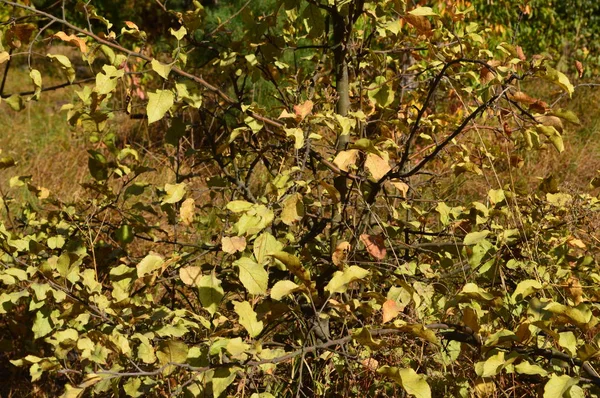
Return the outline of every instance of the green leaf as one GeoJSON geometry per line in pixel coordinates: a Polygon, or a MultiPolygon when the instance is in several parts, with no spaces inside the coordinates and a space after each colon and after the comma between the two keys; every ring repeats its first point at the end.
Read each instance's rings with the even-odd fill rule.
{"type": "Polygon", "coordinates": [[[517,373],[531,375],[539,375],[543,377],[547,376],[547,371],[540,366],[535,364],[531,364],[527,361],[523,361],[515,366],[515,370],[517,373]]]}
{"type": "Polygon", "coordinates": [[[577,339],[572,331],[564,332],[559,333],[559,337],[558,344],[566,350],[567,350],[570,355],[575,356],[577,352],[577,339]]]}
{"type": "Polygon", "coordinates": [[[291,254],[284,251],[277,251],[279,252],[270,253],[270,256],[274,258],[284,264],[286,268],[302,281],[307,287],[311,288],[311,277],[310,273],[302,264],[300,260],[297,256],[291,254]]]}
{"type": "Polygon", "coordinates": [[[149,100],[147,105],[148,125],[162,119],[174,103],[174,95],[172,91],[168,90],[158,90],[154,93],[148,93],[149,100]]]}
{"type": "Polygon", "coordinates": [[[162,266],[164,262],[163,257],[155,253],[149,254],[137,264],[136,268],[138,277],[140,278],[158,269],[162,266]]]}
{"type": "Polygon", "coordinates": [[[581,123],[578,117],[573,111],[561,109],[557,109],[549,113],[549,115],[557,116],[558,117],[572,123],[576,125],[580,125],[581,123]]]}
{"type": "Polygon", "coordinates": [[[69,58],[63,55],[59,55],[47,54],[46,57],[54,61],[55,59],[59,63],[61,68],[66,74],[69,82],[72,83],[76,76],[75,71],[73,67],[69,58]]]}
{"type": "Polygon", "coordinates": [[[418,7],[408,12],[410,13],[409,14],[417,16],[438,16],[438,14],[434,12],[432,8],[430,7],[418,7]]]}
{"type": "Polygon", "coordinates": [[[554,83],[558,85],[569,94],[570,98],[574,92],[574,88],[565,74],[553,68],[546,66],[546,71],[545,78],[554,83]]]}
{"type": "Polygon", "coordinates": [[[124,76],[124,69],[118,69],[111,65],[104,65],[103,68],[104,73],[98,73],[96,76],[96,86],[95,91],[97,91],[98,95],[104,95],[108,94],[112,92],[116,89],[118,82],[119,78],[124,76]]]}
{"type": "Polygon", "coordinates": [[[166,183],[164,189],[166,194],[160,204],[173,204],[178,202],[182,200],[186,192],[186,183],[170,184],[166,183]]]}
{"type": "Polygon", "coordinates": [[[33,96],[34,99],[39,99],[42,87],[42,77],[39,71],[33,68],[30,72],[30,77],[32,80],[34,84],[35,88],[35,92],[33,96]]]}
{"type": "Polygon", "coordinates": [[[377,350],[383,346],[383,343],[379,340],[377,341],[373,339],[372,335],[368,329],[368,328],[364,327],[352,332],[352,338],[360,344],[368,347],[373,350],[377,350]]]}
{"type": "Polygon", "coordinates": [[[293,282],[288,280],[282,280],[284,281],[279,281],[272,287],[270,295],[272,299],[279,301],[286,296],[301,288],[300,286],[293,282]]]}
{"type": "Polygon", "coordinates": [[[295,141],[295,146],[294,144],[295,149],[301,149],[304,145],[304,133],[302,129],[298,128],[287,128],[289,129],[284,129],[285,132],[287,137],[291,137],[290,136],[294,137],[295,141]]]}
{"type": "Polygon", "coordinates": [[[134,235],[133,230],[131,226],[127,224],[122,224],[115,232],[115,239],[119,242],[123,244],[127,244],[131,243],[134,239],[134,235]]]}
{"type": "Polygon", "coordinates": [[[64,393],[58,398],[80,398],[84,392],[86,388],[82,388],[74,387],[69,384],[65,384],[65,389],[64,393]]]}
{"type": "MultiPolygon", "coordinates": [[[[188,351],[188,346],[184,342],[175,340],[171,340],[167,341],[160,342],[159,348],[156,353],[159,363],[163,366],[170,363],[183,364],[186,362],[188,351]]],[[[168,374],[175,368],[170,366],[165,369],[164,373],[168,374]]]]}
{"type": "Polygon", "coordinates": [[[573,386],[579,382],[579,378],[574,378],[567,375],[558,376],[555,374],[553,374],[545,385],[544,390],[543,398],[562,398],[567,391],[573,386]]]}
{"type": "Polygon", "coordinates": [[[123,384],[123,389],[127,395],[128,396],[132,397],[136,397],[136,398],[144,395],[143,393],[139,391],[141,384],[141,379],[139,378],[130,378],[127,382],[123,384]]]}
{"type": "Polygon", "coordinates": [[[212,316],[216,312],[221,301],[224,296],[224,291],[221,285],[221,280],[218,279],[214,269],[210,275],[206,275],[201,278],[197,285],[199,289],[199,297],[202,305],[212,316]]]}
{"type": "Polygon", "coordinates": [[[239,267],[239,279],[250,294],[259,295],[266,294],[268,283],[268,274],[264,267],[248,257],[242,257],[233,263],[233,265],[239,267]]]}
{"type": "Polygon", "coordinates": [[[53,331],[54,323],[51,318],[50,312],[47,308],[43,308],[36,312],[35,319],[32,328],[34,335],[34,339],[38,339],[47,335],[53,331]]]}
{"type": "Polygon", "coordinates": [[[257,314],[252,308],[248,301],[241,302],[237,302],[233,301],[234,310],[239,317],[239,322],[248,332],[251,337],[255,337],[259,335],[263,329],[263,321],[257,321],[257,314]]]}
{"type": "Polygon", "coordinates": [[[254,242],[253,252],[258,263],[264,265],[267,260],[267,256],[273,253],[281,251],[285,246],[280,242],[271,234],[267,232],[264,232],[257,237],[254,242]]]}
{"type": "Polygon", "coordinates": [[[147,364],[151,364],[155,362],[157,358],[156,359],[155,351],[148,337],[139,333],[137,333],[132,336],[132,339],[136,339],[140,341],[140,343],[137,349],[137,357],[147,364]]]}
{"type": "Polygon", "coordinates": [[[477,375],[484,377],[491,377],[496,375],[501,372],[504,367],[506,362],[505,359],[505,354],[502,350],[496,354],[486,359],[483,365],[482,369],[482,373],[477,375]]]}
{"type": "Polygon", "coordinates": [[[22,97],[16,94],[12,94],[9,98],[4,99],[4,103],[5,102],[15,111],[20,111],[24,109],[25,105],[24,101],[23,101],[22,97]]]}
{"type": "Polygon", "coordinates": [[[537,291],[542,289],[543,287],[540,282],[535,280],[529,279],[528,280],[524,280],[519,283],[516,288],[512,296],[512,298],[515,303],[526,298],[533,293],[537,291]]]}
{"type": "Polygon", "coordinates": [[[463,243],[466,245],[473,245],[485,239],[490,232],[491,231],[485,230],[483,231],[473,232],[466,235],[463,243]]]}
{"type": "Polygon", "coordinates": [[[390,378],[399,384],[405,389],[407,393],[418,398],[431,398],[431,390],[424,376],[418,374],[411,368],[400,369],[396,367],[391,367],[386,365],[378,369],[377,373],[381,374],[390,378]]]}
{"type": "Polygon", "coordinates": [[[226,368],[219,368],[215,370],[212,379],[212,388],[214,397],[219,397],[227,388],[234,380],[239,369],[234,367],[228,367],[226,368]]]}
{"type": "Polygon", "coordinates": [[[564,150],[564,145],[563,140],[561,134],[557,131],[555,127],[551,126],[545,126],[540,124],[535,127],[537,132],[545,135],[559,153],[562,153],[564,150]]]}
{"type": "Polygon", "coordinates": [[[153,71],[154,71],[158,74],[164,79],[168,79],[168,76],[172,68],[172,64],[163,64],[154,58],[151,62],[151,66],[153,71]]]}
{"type": "Polygon", "coordinates": [[[332,293],[344,293],[347,289],[347,285],[352,282],[356,280],[362,279],[369,275],[369,271],[357,266],[352,266],[342,271],[337,271],[332,278],[328,284],[324,289],[332,293]]]}
{"type": "Polygon", "coordinates": [[[183,26],[182,26],[177,30],[172,29],[174,28],[170,28],[169,31],[178,41],[181,41],[183,38],[187,33],[187,29],[183,26]]]}
{"type": "Polygon", "coordinates": [[[237,213],[244,212],[249,210],[254,206],[252,203],[245,201],[237,200],[235,200],[228,203],[227,202],[226,208],[231,211],[235,213],[237,213]]]}

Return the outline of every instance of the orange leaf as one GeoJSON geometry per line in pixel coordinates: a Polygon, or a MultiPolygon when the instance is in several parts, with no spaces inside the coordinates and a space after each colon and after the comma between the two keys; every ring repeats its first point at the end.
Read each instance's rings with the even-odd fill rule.
{"type": "Polygon", "coordinates": [[[338,244],[333,254],[332,255],[332,262],[339,268],[343,268],[343,266],[347,258],[348,252],[350,251],[351,247],[349,243],[345,241],[338,244]]]}
{"type": "Polygon", "coordinates": [[[313,108],[314,103],[310,100],[306,100],[303,104],[295,105],[294,107],[294,111],[296,115],[296,120],[299,122],[303,120],[304,118],[310,114],[313,108]]]}
{"type": "Polygon", "coordinates": [[[400,307],[396,301],[388,299],[382,306],[383,319],[383,323],[389,322],[389,321],[393,319],[398,315],[400,311],[400,307]]]}
{"type": "Polygon", "coordinates": [[[584,71],[583,64],[579,61],[575,61],[575,65],[577,70],[579,74],[578,77],[581,78],[582,78],[584,71]]]}
{"type": "Polygon", "coordinates": [[[524,61],[526,60],[526,56],[524,54],[523,50],[521,46],[516,46],[516,50],[518,58],[522,61],[524,61]]]}
{"type": "Polygon", "coordinates": [[[378,260],[382,260],[385,258],[387,251],[385,247],[385,242],[383,236],[375,235],[361,234],[360,239],[365,245],[367,252],[373,257],[378,260]]]}
{"type": "Polygon", "coordinates": [[[61,31],[57,33],[53,35],[53,36],[78,47],[82,53],[86,53],[87,51],[87,47],[86,43],[83,39],[76,36],[72,34],[68,35],[61,31]]]}

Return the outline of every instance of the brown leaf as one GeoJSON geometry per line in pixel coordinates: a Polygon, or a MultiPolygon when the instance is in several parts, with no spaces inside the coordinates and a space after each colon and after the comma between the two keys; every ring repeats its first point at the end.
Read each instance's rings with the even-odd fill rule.
{"type": "Polygon", "coordinates": [[[243,251],[246,247],[246,238],[239,236],[237,237],[222,237],[222,250],[227,253],[233,254],[239,251],[243,251]]]}
{"type": "Polygon", "coordinates": [[[581,62],[576,60],[575,63],[576,68],[579,74],[578,77],[581,78],[582,78],[584,72],[584,68],[582,63],[581,62]]]}
{"type": "Polygon", "coordinates": [[[470,328],[475,332],[479,332],[479,327],[478,318],[476,313],[472,308],[466,307],[463,311],[463,323],[470,328]]]}
{"type": "Polygon", "coordinates": [[[377,370],[379,366],[379,362],[376,359],[372,358],[365,358],[361,363],[366,368],[371,371],[375,371],[377,370]]]}
{"type": "Polygon", "coordinates": [[[350,243],[345,241],[338,244],[332,256],[332,261],[338,268],[342,268],[345,263],[348,254],[351,248],[350,243]]]}
{"type": "Polygon", "coordinates": [[[390,182],[395,188],[401,192],[403,197],[406,198],[409,190],[409,185],[402,181],[398,179],[394,179],[396,180],[391,180],[390,182]]]}
{"type": "Polygon", "coordinates": [[[521,91],[516,92],[508,95],[509,98],[514,101],[517,102],[529,105],[536,103],[538,100],[521,91]]]}
{"type": "Polygon", "coordinates": [[[296,120],[299,122],[303,120],[304,118],[310,114],[313,108],[314,103],[310,100],[306,100],[303,104],[295,105],[294,107],[294,111],[296,115],[296,120]]]}
{"type": "Polygon", "coordinates": [[[421,34],[429,37],[432,33],[432,29],[430,21],[426,17],[409,14],[404,15],[404,20],[411,25],[421,34]]]}
{"type": "Polygon", "coordinates": [[[563,133],[563,127],[562,120],[559,118],[555,116],[549,116],[543,115],[545,116],[540,116],[536,118],[536,121],[541,124],[545,126],[550,126],[555,128],[559,133],[563,133]]]}
{"type": "Polygon", "coordinates": [[[180,217],[184,225],[189,226],[193,221],[195,213],[195,202],[193,198],[187,198],[182,204],[180,208],[180,217]]]}
{"type": "Polygon", "coordinates": [[[506,122],[504,122],[503,126],[503,130],[504,132],[507,137],[511,137],[512,133],[512,131],[508,123],[506,122]]]}
{"type": "Polygon", "coordinates": [[[394,300],[388,299],[382,306],[382,314],[383,318],[382,322],[384,323],[388,322],[393,319],[398,315],[400,311],[400,307],[396,301],[394,300]]]}
{"type": "Polygon", "coordinates": [[[573,299],[575,304],[576,305],[580,304],[583,300],[583,290],[578,278],[572,276],[567,281],[568,285],[568,289],[569,293],[573,299]]]}
{"type": "Polygon", "coordinates": [[[517,45],[516,48],[517,55],[518,57],[521,61],[525,61],[526,59],[526,57],[523,51],[522,47],[517,45]]]}
{"type": "Polygon", "coordinates": [[[546,112],[548,108],[548,104],[543,101],[539,100],[529,106],[529,110],[532,112],[542,113],[542,114],[546,112]]]}
{"type": "Polygon", "coordinates": [[[385,242],[383,237],[379,235],[375,235],[361,234],[360,239],[365,245],[367,252],[374,258],[378,260],[382,260],[385,258],[387,251],[385,247],[385,242]]]}

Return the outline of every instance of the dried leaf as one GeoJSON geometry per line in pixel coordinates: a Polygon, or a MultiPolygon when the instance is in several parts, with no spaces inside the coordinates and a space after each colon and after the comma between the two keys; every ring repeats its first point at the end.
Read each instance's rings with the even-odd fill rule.
{"type": "Polygon", "coordinates": [[[398,315],[400,311],[400,307],[396,301],[394,300],[388,299],[382,306],[382,312],[383,318],[382,322],[384,323],[388,322],[393,319],[398,315]]]}
{"type": "Polygon", "coordinates": [[[372,358],[365,358],[361,363],[364,367],[371,371],[375,371],[377,370],[379,366],[379,362],[376,359],[372,358]]]}
{"type": "Polygon", "coordinates": [[[377,155],[369,153],[366,158],[365,165],[366,169],[370,172],[374,180],[378,181],[390,171],[391,169],[388,162],[381,157],[377,155]]]}
{"type": "Polygon", "coordinates": [[[578,72],[578,77],[581,78],[582,78],[584,71],[583,64],[579,61],[575,61],[575,65],[578,72]]]}
{"type": "Polygon", "coordinates": [[[202,271],[201,267],[197,266],[189,266],[180,268],[179,273],[180,278],[183,283],[187,285],[193,286],[197,286],[202,276],[202,271]]]}
{"type": "Polygon", "coordinates": [[[567,280],[568,286],[567,290],[573,299],[575,305],[579,305],[583,300],[583,290],[578,278],[574,277],[576,276],[572,276],[567,280]]]}
{"type": "Polygon", "coordinates": [[[517,45],[516,48],[517,55],[518,57],[521,61],[525,61],[526,59],[526,57],[523,51],[522,47],[517,45]]]}
{"type": "Polygon", "coordinates": [[[68,35],[64,32],[61,31],[57,33],[52,36],[58,38],[79,48],[82,53],[87,53],[87,46],[85,40],[72,34],[68,35]]]}
{"type": "Polygon", "coordinates": [[[373,257],[378,260],[382,260],[385,258],[387,251],[385,247],[385,242],[383,236],[379,235],[375,235],[361,234],[360,239],[365,245],[367,252],[373,257]]]}
{"type": "Polygon", "coordinates": [[[350,166],[355,164],[357,160],[359,151],[357,149],[353,149],[339,152],[333,162],[337,166],[342,170],[348,172],[350,166]]]}
{"type": "Polygon", "coordinates": [[[193,222],[195,210],[195,202],[193,198],[187,198],[182,204],[180,210],[180,217],[184,225],[189,226],[193,222]]]}
{"type": "Polygon", "coordinates": [[[314,103],[310,100],[308,100],[303,103],[298,105],[294,105],[294,111],[296,115],[296,120],[299,122],[303,120],[304,118],[310,114],[313,108],[314,103]]]}
{"type": "Polygon", "coordinates": [[[241,236],[235,237],[222,237],[222,250],[227,253],[232,254],[239,252],[243,252],[246,247],[246,241],[245,237],[241,236]]]}
{"type": "Polygon", "coordinates": [[[417,15],[409,14],[404,15],[404,20],[411,25],[421,34],[429,37],[432,33],[432,27],[430,21],[426,17],[417,15]]]}
{"type": "Polygon", "coordinates": [[[348,254],[351,248],[350,243],[345,241],[338,244],[332,256],[332,261],[337,267],[341,269],[345,263],[348,254]]]}

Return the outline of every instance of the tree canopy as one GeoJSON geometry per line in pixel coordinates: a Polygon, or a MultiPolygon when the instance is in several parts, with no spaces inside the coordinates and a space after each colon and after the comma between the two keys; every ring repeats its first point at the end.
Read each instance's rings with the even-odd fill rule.
{"type": "Polygon", "coordinates": [[[65,396],[377,396],[456,397],[509,395],[554,397],[598,396],[598,313],[600,174],[583,187],[564,186],[552,174],[535,180],[529,170],[539,157],[565,151],[564,134],[581,121],[567,106],[580,79],[595,72],[591,27],[566,36],[571,20],[537,41],[546,20],[569,14],[573,21],[596,19],[595,2],[575,2],[593,12],[526,2],[516,7],[462,1],[342,0],[223,1],[203,5],[197,1],[0,1],[0,63],[5,69],[0,93],[4,109],[19,112],[51,90],[73,88],[72,100],[61,107],[73,133],[88,138],[88,175],[80,182],[85,193],[69,200],[32,176],[11,174],[15,161],[9,156],[0,157],[3,214],[0,223],[0,356],[29,371],[30,382],[65,396]],[[32,89],[6,93],[5,83],[18,67],[26,68],[32,89]],[[115,131],[125,122],[144,134],[122,136],[115,131]],[[562,59],[550,47],[562,44],[562,59]]]}

